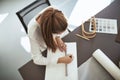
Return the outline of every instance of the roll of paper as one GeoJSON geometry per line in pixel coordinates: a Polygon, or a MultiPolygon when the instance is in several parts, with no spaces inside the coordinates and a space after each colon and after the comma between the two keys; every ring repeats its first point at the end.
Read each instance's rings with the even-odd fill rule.
{"type": "Polygon", "coordinates": [[[93,57],[106,69],[115,80],[120,80],[120,70],[108,57],[99,49],[98,49],[93,53],[93,57]]]}

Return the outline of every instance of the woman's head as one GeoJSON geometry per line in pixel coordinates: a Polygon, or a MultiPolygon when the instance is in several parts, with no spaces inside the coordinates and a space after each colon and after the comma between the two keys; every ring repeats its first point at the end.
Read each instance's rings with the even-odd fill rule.
{"type": "Polygon", "coordinates": [[[47,48],[51,48],[54,52],[56,50],[56,46],[55,42],[53,38],[53,34],[59,34],[65,31],[67,27],[68,23],[67,25],[67,21],[63,13],[57,9],[52,8],[54,7],[50,7],[48,8],[41,14],[40,19],[40,25],[43,37],[47,46],[49,47],[47,48]]]}

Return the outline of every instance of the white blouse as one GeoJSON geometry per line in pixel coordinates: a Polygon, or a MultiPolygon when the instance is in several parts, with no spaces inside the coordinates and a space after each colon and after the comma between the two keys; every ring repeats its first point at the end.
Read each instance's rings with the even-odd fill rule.
{"type": "MultiPolygon", "coordinates": [[[[29,22],[28,27],[28,36],[30,41],[31,49],[31,55],[34,63],[38,65],[44,65],[53,64],[57,64],[58,58],[59,57],[53,57],[52,59],[48,59],[48,58],[43,56],[42,53],[43,51],[47,49],[47,47],[45,43],[41,32],[40,27],[38,29],[38,25],[39,26],[41,26],[37,23],[36,18],[34,18],[29,22]]],[[[54,37],[56,36],[54,35],[53,35],[54,37]]]]}

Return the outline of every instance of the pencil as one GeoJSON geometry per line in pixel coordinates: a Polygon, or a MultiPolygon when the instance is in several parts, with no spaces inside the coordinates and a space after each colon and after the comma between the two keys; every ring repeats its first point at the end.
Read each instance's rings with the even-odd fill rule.
{"type": "Polygon", "coordinates": [[[91,40],[87,38],[78,34],[74,34],[77,36],[87,40],[91,40]]]}

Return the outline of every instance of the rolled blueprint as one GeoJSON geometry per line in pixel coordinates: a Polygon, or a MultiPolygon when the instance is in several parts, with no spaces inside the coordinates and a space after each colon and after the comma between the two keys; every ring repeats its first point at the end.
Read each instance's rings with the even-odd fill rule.
{"type": "Polygon", "coordinates": [[[115,80],[120,80],[120,70],[108,57],[99,49],[98,49],[93,53],[93,57],[106,69],[115,80]]]}

